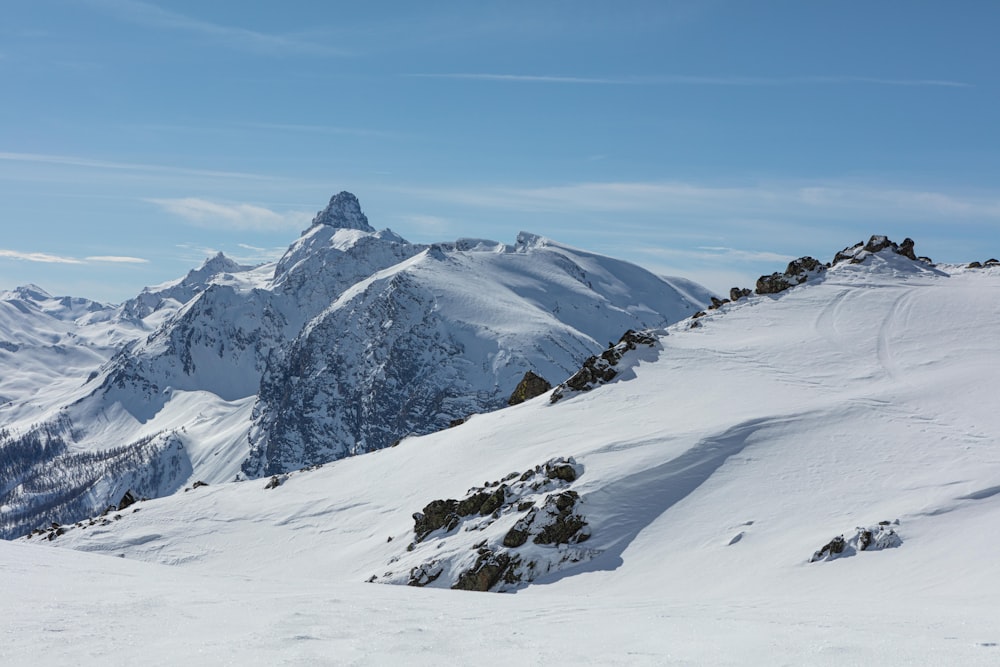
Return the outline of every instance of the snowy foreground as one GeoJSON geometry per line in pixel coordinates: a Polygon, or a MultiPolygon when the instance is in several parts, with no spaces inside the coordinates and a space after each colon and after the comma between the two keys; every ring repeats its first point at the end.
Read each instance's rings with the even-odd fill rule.
{"type": "Polygon", "coordinates": [[[654,345],[628,354],[619,381],[551,404],[545,396],[394,447],[282,477],[267,490],[268,479],[208,486],[141,503],[54,536],[0,544],[0,664],[311,664],[885,664],[1000,665],[1000,531],[1000,413],[995,385],[1000,363],[1000,269],[943,269],[880,253],[859,265],[838,265],[816,280],[776,296],[750,297],[667,329],[654,345]],[[519,490],[538,507],[557,493],[574,492],[590,538],[573,545],[525,545],[520,552],[536,569],[502,594],[447,590],[484,549],[501,554],[504,540],[530,510],[511,507],[417,537],[412,515],[436,499],[462,499],[484,483],[531,470],[556,457],[573,457],[577,478],[519,490]],[[883,550],[859,551],[852,542],[836,559],[809,561],[832,538],[886,521],[902,543],[883,550]],[[416,572],[430,573],[423,588],[401,585],[416,572]]]}

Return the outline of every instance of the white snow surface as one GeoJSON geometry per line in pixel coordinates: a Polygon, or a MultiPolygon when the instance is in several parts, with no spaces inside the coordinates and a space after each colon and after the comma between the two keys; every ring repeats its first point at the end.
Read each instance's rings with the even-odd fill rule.
{"type": "MultiPolygon", "coordinates": [[[[265,489],[265,479],[207,486],[137,505],[49,540],[43,535],[0,546],[5,593],[0,598],[0,660],[5,664],[176,664],[196,659],[208,664],[753,664],[881,664],[992,665],[1000,663],[997,561],[1000,512],[1000,405],[992,388],[1000,365],[1000,270],[938,269],[879,252],[858,265],[837,265],[820,277],[778,295],[744,299],[710,312],[696,329],[684,320],[626,359],[623,379],[551,404],[544,396],[384,450],[286,476],[278,488],[265,489]],[[444,577],[425,588],[364,583],[373,575],[405,571],[437,553],[447,567],[467,567],[474,542],[496,548],[515,518],[514,509],[478,531],[438,531],[414,546],[413,515],[434,499],[463,498],[469,489],[556,458],[572,457],[583,472],[572,484],[590,531],[587,559],[565,564],[509,595],[445,590],[444,577]],[[901,544],[810,564],[811,555],[833,537],[889,520],[901,544]]],[[[561,548],[532,545],[533,553],[556,561],[561,548]]]]}

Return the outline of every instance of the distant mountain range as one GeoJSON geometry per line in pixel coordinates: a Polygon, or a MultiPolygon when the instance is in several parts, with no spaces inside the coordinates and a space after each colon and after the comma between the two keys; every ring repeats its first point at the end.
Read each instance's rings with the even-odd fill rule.
{"type": "Polygon", "coordinates": [[[632,264],[566,246],[537,235],[521,233],[513,246],[477,238],[430,245],[412,244],[390,230],[375,231],[352,194],[340,192],[276,263],[247,267],[219,254],[179,280],[148,288],[120,306],[75,298],[56,298],[31,285],[0,294],[0,422],[0,535],[10,539],[46,523],[74,521],[117,503],[126,491],[149,498],[169,494],[197,480],[212,483],[277,474],[387,447],[405,437],[428,433],[502,406],[527,371],[557,384],[629,329],[660,329],[694,314],[711,301],[709,292],[691,281],[657,276],[632,264]]]}

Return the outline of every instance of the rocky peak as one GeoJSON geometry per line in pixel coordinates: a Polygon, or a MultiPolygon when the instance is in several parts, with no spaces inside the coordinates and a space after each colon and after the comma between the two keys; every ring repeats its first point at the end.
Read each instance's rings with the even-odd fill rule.
{"type": "Polygon", "coordinates": [[[890,240],[886,235],[873,235],[867,243],[860,242],[837,253],[833,261],[833,265],[846,261],[853,264],[861,263],[870,255],[888,249],[892,252],[914,261],[922,261],[928,264],[932,263],[930,259],[925,257],[917,257],[914,252],[914,241],[909,238],[904,239],[902,243],[898,244],[890,240]]]}
{"type": "Polygon", "coordinates": [[[321,225],[327,225],[335,228],[352,229],[374,233],[375,229],[371,227],[366,216],[362,211],[358,199],[351,192],[343,191],[332,197],[327,207],[323,210],[318,212],[312,222],[312,226],[321,225]]]}

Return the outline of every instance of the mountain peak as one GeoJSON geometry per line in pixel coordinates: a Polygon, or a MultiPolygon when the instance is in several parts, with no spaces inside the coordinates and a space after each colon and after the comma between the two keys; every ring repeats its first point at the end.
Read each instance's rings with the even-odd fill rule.
{"type": "Polygon", "coordinates": [[[357,197],[350,192],[342,191],[331,198],[330,202],[324,210],[318,212],[312,223],[314,225],[327,225],[337,228],[354,229],[367,232],[375,232],[374,228],[369,225],[367,217],[362,211],[357,197]]]}
{"type": "Polygon", "coordinates": [[[199,270],[193,270],[196,272],[212,275],[225,272],[240,272],[246,268],[230,258],[220,251],[216,255],[206,258],[199,270]]]}

